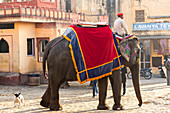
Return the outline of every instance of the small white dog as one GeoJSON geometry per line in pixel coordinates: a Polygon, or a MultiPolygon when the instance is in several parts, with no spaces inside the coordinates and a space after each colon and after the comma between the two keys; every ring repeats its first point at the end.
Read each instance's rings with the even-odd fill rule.
{"type": "Polygon", "coordinates": [[[20,94],[22,93],[17,93],[19,94],[14,94],[14,107],[16,107],[16,103],[19,103],[18,108],[20,108],[20,104],[23,103],[25,107],[24,99],[23,95],[20,94]]]}

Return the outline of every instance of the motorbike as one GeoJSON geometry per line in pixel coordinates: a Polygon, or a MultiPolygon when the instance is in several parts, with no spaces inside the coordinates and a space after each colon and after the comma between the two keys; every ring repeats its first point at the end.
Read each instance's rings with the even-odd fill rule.
{"type": "MultiPolygon", "coordinates": [[[[141,76],[148,80],[152,78],[152,68],[151,67],[149,68],[142,68],[140,71],[140,76],[141,76]]],[[[130,80],[132,77],[131,73],[129,72],[128,71],[127,76],[130,80]]]]}
{"type": "Polygon", "coordinates": [[[160,65],[162,66],[158,66],[159,71],[161,76],[161,78],[165,78],[165,74],[162,67],[164,67],[164,65],[160,65]]]}

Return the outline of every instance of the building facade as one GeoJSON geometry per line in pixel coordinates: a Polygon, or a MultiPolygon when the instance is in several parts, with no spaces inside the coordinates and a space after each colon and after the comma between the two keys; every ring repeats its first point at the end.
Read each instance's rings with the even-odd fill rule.
{"type": "Polygon", "coordinates": [[[158,67],[158,66],[163,65],[164,65],[164,61],[166,60],[168,55],[170,55],[170,9],[169,5],[170,1],[168,0],[128,0],[124,1],[122,0],[121,3],[121,11],[125,13],[125,20],[129,29],[130,33],[132,33],[139,37],[142,50],[141,59],[141,68],[144,68],[153,67],[153,73],[155,74],[159,74],[158,67]]]}
{"type": "Polygon", "coordinates": [[[98,15],[99,17],[99,11],[98,7],[101,2],[100,0],[86,0],[88,1],[80,0],[1,0],[0,3],[0,73],[11,73],[13,74],[4,75],[3,78],[0,78],[0,84],[24,84],[28,79],[23,77],[31,73],[42,73],[42,59],[45,46],[49,41],[59,36],[61,36],[68,26],[72,24],[74,18],[73,14],[78,14],[78,21],[83,21],[98,22],[99,20],[98,15]],[[18,73],[16,77],[13,73],[18,73]],[[86,13],[86,17],[84,13],[86,13]]]}
{"type": "Polygon", "coordinates": [[[141,68],[153,67],[153,73],[158,75],[158,66],[164,64],[164,61],[170,53],[170,14],[169,0],[0,0],[0,68],[0,72],[7,72],[18,73],[21,75],[32,73],[37,73],[42,72],[42,60],[43,52],[47,43],[51,40],[61,35],[70,24],[71,26],[74,16],[71,14],[78,14],[78,20],[81,21],[96,22],[100,21],[100,16],[107,15],[109,18],[109,24],[113,27],[113,23],[116,18],[116,14],[120,12],[124,13],[124,18],[130,32],[130,33],[134,34],[139,37],[140,41],[140,45],[142,49],[141,60],[141,68]]]}

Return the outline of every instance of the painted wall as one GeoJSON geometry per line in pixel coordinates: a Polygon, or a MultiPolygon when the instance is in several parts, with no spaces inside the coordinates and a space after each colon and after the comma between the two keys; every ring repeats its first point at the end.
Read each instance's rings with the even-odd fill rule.
{"type": "Polygon", "coordinates": [[[72,5],[71,6],[73,11],[76,12],[84,13],[86,14],[85,19],[87,22],[98,22],[99,20],[97,15],[99,15],[99,9],[103,10],[102,11],[102,14],[106,14],[106,0],[74,0],[76,1],[72,0],[73,1],[74,1],[72,5]],[[104,1],[103,4],[104,2],[104,6],[102,6],[102,1],[104,1]]]}
{"type": "MultiPolygon", "coordinates": [[[[170,6],[169,8],[170,1],[168,0],[125,0],[121,0],[121,10],[125,15],[125,20],[127,25],[129,29],[129,32],[139,36],[146,37],[144,38],[151,40],[150,51],[150,63],[152,67],[152,57],[158,57],[162,56],[163,59],[162,62],[163,65],[164,56],[163,54],[161,55],[157,53],[153,52],[153,39],[151,39],[147,38],[147,36],[151,36],[152,38],[155,36],[160,38],[160,39],[165,36],[166,36],[166,38],[170,40],[170,33],[168,27],[164,26],[162,26],[162,28],[163,29],[156,28],[146,29],[148,30],[141,28],[144,30],[133,31],[133,24],[137,23],[138,24],[146,23],[150,23],[149,26],[152,22],[153,25],[156,25],[156,23],[160,23],[160,24],[161,25],[166,25],[161,23],[166,23],[169,24],[170,22],[170,6]],[[135,11],[138,10],[144,10],[144,14],[145,20],[144,22],[135,22],[135,11]],[[168,37],[169,35],[169,39],[168,37]]],[[[157,67],[154,67],[153,69],[153,73],[155,74],[159,74],[157,67]]]]}
{"type": "Polygon", "coordinates": [[[39,0],[31,0],[33,1],[29,1],[17,2],[17,1],[5,3],[0,3],[0,8],[4,8],[4,6],[7,8],[12,6],[13,4],[14,8],[16,6],[22,5],[20,6],[25,6],[30,7],[28,6],[36,7],[34,6],[38,7],[53,8],[57,8],[57,0],[53,0],[53,2],[49,2],[44,0],[45,1],[39,0]]]}
{"type": "MultiPolygon", "coordinates": [[[[35,24],[33,23],[25,23],[19,22],[21,23],[18,23],[19,40],[19,61],[20,61],[19,63],[20,73],[24,74],[25,73],[32,72],[36,72],[36,58],[36,53],[35,55],[35,56],[29,55],[27,55],[27,38],[34,38],[35,43],[36,42],[35,37],[35,24]]],[[[36,48],[35,50],[35,54],[36,52],[36,48]]]]}
{"type": "Polygon", "coordinates": [[[36,66],[37,70],[35,71],[39,72],[42,72],[42,62],[38,62],[38,45],[37,38],[49,38],[47,39],[51,40],[57,36],[56,28],[56,24],[54,23],[43,23],[45,24],[41,23],[43,24],[36,24],[36,26],[34,27],[36,27],[35,31],[36,43],[35,42],[36,54],[35,52],[36,56],[36,61],[37,65],[36,66]]]}
{"type": "Polygon", "coordinates": [[[130,33],[132,33],[133,23],[135,23],[135,10],[144,10],[145,14],[145,22],[142,23],[148,23],[159,22],[163,19],[165,21],[170,21],[170,17],[164,18],[151,18],[149,17],[156,16],[170,16],[170,8],[168,4],[170,4],[170,1],[168,0],[121,0],[121,12],[125,13],[124,14],[125,19],[124,17],[124,19],[129,29],[130,33]]]}
{"type": "MultiPolygon", "coordinates": [[[[36,30],[35,28],[36,34],[36,38],[49,38],[49,40],[51,40],[57,37],[62,35],[62,34],[67,28],[70,24],[71,23],[65,22],[57,22],[55,23],[46,23],[36,24],[36,30]]],[[[40,72],[42,72],[42,62],[38,62],[38,54],[36,51],[37,70],[35,71],[40,72]]],[[[36,43],[36,50],[38,50],[37,41],[36,43]]]]}
{"type": "MultiPolygon", "coordinates": [[[[4,38],[4,40],[6,40],[9,46],[9,55],[6,56],[9,57],[8,61],[9,65],[8,65],[9,67],[8,68],[9,72],[19,72],[19,43],[18,38],[19,40],[18,36],[19,38],[18,28],[18,24],[13,25],[16,27],[13,29],[0,29],[0,39],[4,38]]],[[[0,57],[1,56],[5,57],[3,56],[7,54],[6,53],[4,54],[5,53],[0,53],[0,57]]],[[[1,60],[1,62],[2,64],[6,62],[5,60],[1,60]]],[[[4,71],[1,67],[0,70],[0,71],[4,71]]]]}

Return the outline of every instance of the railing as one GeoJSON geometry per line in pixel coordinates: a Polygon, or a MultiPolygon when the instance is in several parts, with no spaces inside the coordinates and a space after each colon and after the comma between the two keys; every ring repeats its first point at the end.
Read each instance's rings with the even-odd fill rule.
{"type": "MultiPolygon", "coordinates": [[[[42,8],[36,7],[30,7],[32,6],[28,7],[18,6],[19,7],[14,7],[8,8],[4,7],[3,9],[0,9],[0,17],[3,18],[1,17],[17,16],[31,16],[29,17],[33,16],[36,17],[49,18],[63,20],[71,20],[72,18],[72,13],[64,11],[60,11],[55,9],[44,8],[40,7],[42,8]]],[[[77,14],[79,15],[79,20],[81,21],[85,21],[85,15],[81,13],[77,14]]]]}

